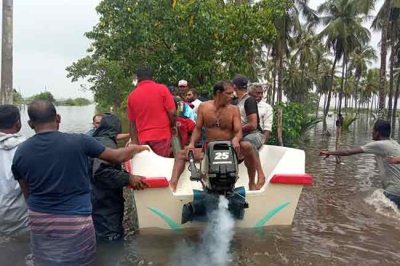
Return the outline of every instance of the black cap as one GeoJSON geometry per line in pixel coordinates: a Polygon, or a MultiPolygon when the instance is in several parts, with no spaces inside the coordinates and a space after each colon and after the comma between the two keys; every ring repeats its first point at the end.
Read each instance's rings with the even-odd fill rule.
{"type": "Polygon", "coordinates": [[[236,87],[238,89],[247,89],[248,79],[243,75],[237,74],[232,80],[232,82],[236,87]]]}

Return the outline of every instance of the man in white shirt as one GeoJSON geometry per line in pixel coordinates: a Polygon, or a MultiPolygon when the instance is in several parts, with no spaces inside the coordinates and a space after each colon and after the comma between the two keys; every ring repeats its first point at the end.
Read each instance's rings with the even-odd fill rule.
{"type": "Polygon", "coordinates": [[[0,235],[17,235],[25,232],[29,230],[29,221],[26,203],[22,192],[18,182],[15,180],[11,170],[11,167],[14,155],[18,147],[26,139],[19,132],[21,128],[20,113],[18,108],[12,105],[0,105],[0,189],[0,235]]]}
{"type": "Polygon", "coordinates": [[[196,115],[199,107],[199,105],[203,102],[198,99],[198,93],[196,89],[192,88],[191,90],[190,88],[186,94],[186,101],[192,103],[194,107],[193,109],[196,115]]]}
{"type": "Polygon", "coordinates": [[[263,100],[263,89],[261,85],[259,84],[254,84],[250,86],[249,95],[250,95],[256,99],[258,108],[258,112],[260,121],[260,126],[263,131],[263,133],[265,137],[265,142],[268,142],[270,132],[272,131],[273,119],[273,108],[267,103],[263,100]]]}

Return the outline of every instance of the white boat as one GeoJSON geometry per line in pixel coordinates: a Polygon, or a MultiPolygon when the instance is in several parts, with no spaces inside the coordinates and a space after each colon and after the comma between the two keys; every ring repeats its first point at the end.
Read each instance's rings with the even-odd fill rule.
{"type": "MultiPolygon", "coordinates": [[[[305,154],[303,150],[283,147],[264,145],[259,151],[261,162],[267,181],[261,190],[253,191],[248,191],[248,183],[247,170],[243,163],[239,165],[238,178],[235,187],[244,187],[246,201],[249,207],[245,209],[243,218],[236,220],[236,227],[249,228],[276,225],[291,225],[302,190],[303,186],[312,184],[312,177],[305,173],[305,154]]],[[[191,181],[187,163],[184,171],[180,178],[176,192],[172,192],[168,182],[171,177],[174,159],[161,157],[150,150],[138,154],[129,162],[125,164],[127,170],[136,175],[145,176],[151,188],[140,191],[135,191],[134,193],[138,218],[139,228],[158,228],[178,230],[189,227],[203,226],[205,221],[192,221],[181,224],[183,206],[194,200],[194,190],[203,190],[202,183],[191,181]]]]}

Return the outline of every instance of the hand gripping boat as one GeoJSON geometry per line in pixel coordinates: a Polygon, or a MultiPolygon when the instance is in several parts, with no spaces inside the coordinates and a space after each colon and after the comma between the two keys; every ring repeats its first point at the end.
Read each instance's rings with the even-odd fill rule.
{"type": "Polygon", "coordinates": [[[131,161],[126,163],[126,167],[132,174],[144,176],[151,187],[142,191],[134,191],[138,218],[139,228],[160,228],[177,230],[188,227],[202,226],[206,220],[207,213],[217,206],[219,195],[225,195],[229,202],[229,210],[236,220],[236,226],[245,228],[260,227],[272,225],[291,225],[303,186],[312,184],[312,177],[305,173],[305,155],[303,150],[274,146],[263,145],[259,152],[261,162],[266,178],[266,183],[261,190],[249,191],[247,170],[243,163],[238,165],[235,151],[229,141],[217,141],[208,143],[200,169],[195,165],[192,154],[189,155],[190,162],[186,163],[185,170],[181,176],[175,193],[170,189],[169,184],[175,159],[160,157],[151,150],[137,154],[131,161]]]}

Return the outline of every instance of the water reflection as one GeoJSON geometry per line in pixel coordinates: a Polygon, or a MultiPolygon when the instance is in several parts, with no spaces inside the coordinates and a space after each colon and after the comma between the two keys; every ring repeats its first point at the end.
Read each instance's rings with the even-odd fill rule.
{"type": "MultiPolygon", "coordinates": [[[[289,227],[265,227],[263,235],[253,230],[236,230],[231,249],[232,265],[398,265],[400,260],[400,218],[399,211],[391,208],[390,203],[382,196],[380,179],[374,157],[370,155],[364,155],[342,158],[343,164],[337,166],[333,157],[325,160],[317,155],[320,149],[334,149],[335,137],[326,138],[321,136],[321,124],[310,132],[307,143],[300,145],[306,152],[306,171],[314,176],[314,185],[304,189],[297,209],[293,225],[289,227]]],[[[177,250],[187,246],[196,248],[201,239],[199,231],[192,229],[179,234],[161,230],[143,230],[137,237],[131,229],[124,242],[113,245],[100,245],[95,266],[127,265],[173,265],[173,257],[177,250]]],[[[14,266],[25,265],[29,251],[28,238],[23,239],[0,239],[0,265],[14,266]]],[[[62,131],[84,132],[90,128],[91,118],[95,111],[94,106],[79,108],[75,107],[57,108],[63,118],[62,131]]],[[[351,131],[342,137],[340,146],[359,146],[371,141],[371,126],[368,121],[360,119],[351,127],[351,131]]],[[[327,123],[333,124],[333,119],[327,123]]],[[[129,212],[126,218],[131,218],[129,212]]]]}

